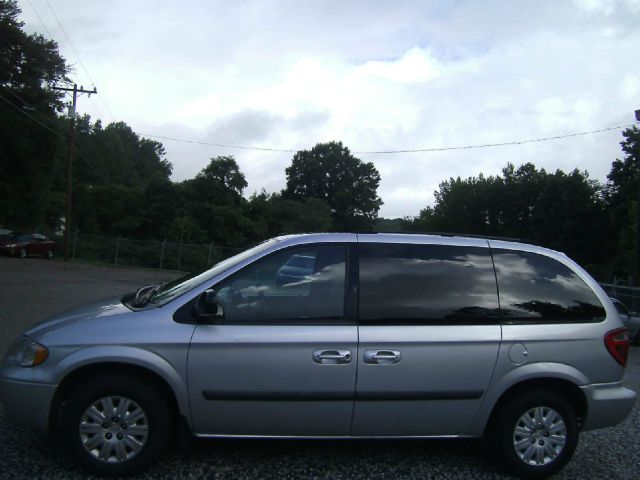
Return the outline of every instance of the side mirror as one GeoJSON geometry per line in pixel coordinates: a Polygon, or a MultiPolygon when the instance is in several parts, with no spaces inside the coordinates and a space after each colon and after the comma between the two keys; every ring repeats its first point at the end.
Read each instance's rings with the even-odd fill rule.
{"type": "Polygon", "coordinates": [[[224,318],[224,312],[222,306],[221,306],[217,297],[217,293],[212,289],[208,289],[199,296],[194,305],[193,314],[201,323],[214,323],[218,322],[224,318]]]}

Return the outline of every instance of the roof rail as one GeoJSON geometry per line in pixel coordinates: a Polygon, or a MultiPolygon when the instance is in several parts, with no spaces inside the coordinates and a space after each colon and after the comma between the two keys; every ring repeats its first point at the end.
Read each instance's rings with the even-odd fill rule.
{"type": "Polygon", "coordinates": [[[491,235],[467,234],[463,233],[443,232],[412,231],[355,231],[356,234],[395,234],[418,235],[428,235],[448,237],[464,237],[481,239],[498,240],[526,243],[533,243],[524,239],[491,235]]]}

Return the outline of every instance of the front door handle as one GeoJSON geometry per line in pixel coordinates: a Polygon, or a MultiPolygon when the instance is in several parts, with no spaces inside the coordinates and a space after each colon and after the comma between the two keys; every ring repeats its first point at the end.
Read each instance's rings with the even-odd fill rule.
{"type": "Polygon", "coordinates": [[[366,350],[364,353],[364,362],[370,364],[394,364],[400,362],[401,358],[401,352],[394,350],[366,350]]]}
{"type": "Polygon", "coordinates": [[[314,362],[324,364],[341,364],[350,363],[352,356],[350,350],[317,350],[313,352],[312,358],[314,362]]]}

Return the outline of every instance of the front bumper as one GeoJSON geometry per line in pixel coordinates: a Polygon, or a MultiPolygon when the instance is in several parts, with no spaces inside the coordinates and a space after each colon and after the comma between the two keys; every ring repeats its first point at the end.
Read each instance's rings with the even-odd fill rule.
{"type": "Polygon", "coordinates": [[[580,387],[584,394],[587,400],[587,416],[582,430],[586,430],[613,426],[624,420],[631,413],[636,401],[636,392],[623,386],[622,382],[607,384],[596,384],[580,387]]]}
{"type": "Polygon", "coordinates": [[[49,426],[49,417],[52,401],[57,385],[44,384],[18,381],[5,378],[0,378],[0,401],[3,405],[3,418],[19,425],[41,430],[48,430],[49,426]]]}

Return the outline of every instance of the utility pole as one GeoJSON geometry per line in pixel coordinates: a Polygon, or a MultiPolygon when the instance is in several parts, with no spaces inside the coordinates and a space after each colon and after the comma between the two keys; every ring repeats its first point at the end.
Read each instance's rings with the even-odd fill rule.
{"type": "Polygon", "coordinates": [[[61,87],[53,86],[54,90],[73,92],[73,96],[71,112],[71,129],[69,149],[69,154],[67,170],[67,199],[65,219],[64,238],[64,262],[69,260],[71,218],[72,212],[72,172],[74,151],[76,128],[76,106],[78,93],[97,94],[96,87],[92,90],[85,90],[82,85],[79,89],[75,83],[72,88],[66,87],[61,87]]]}

